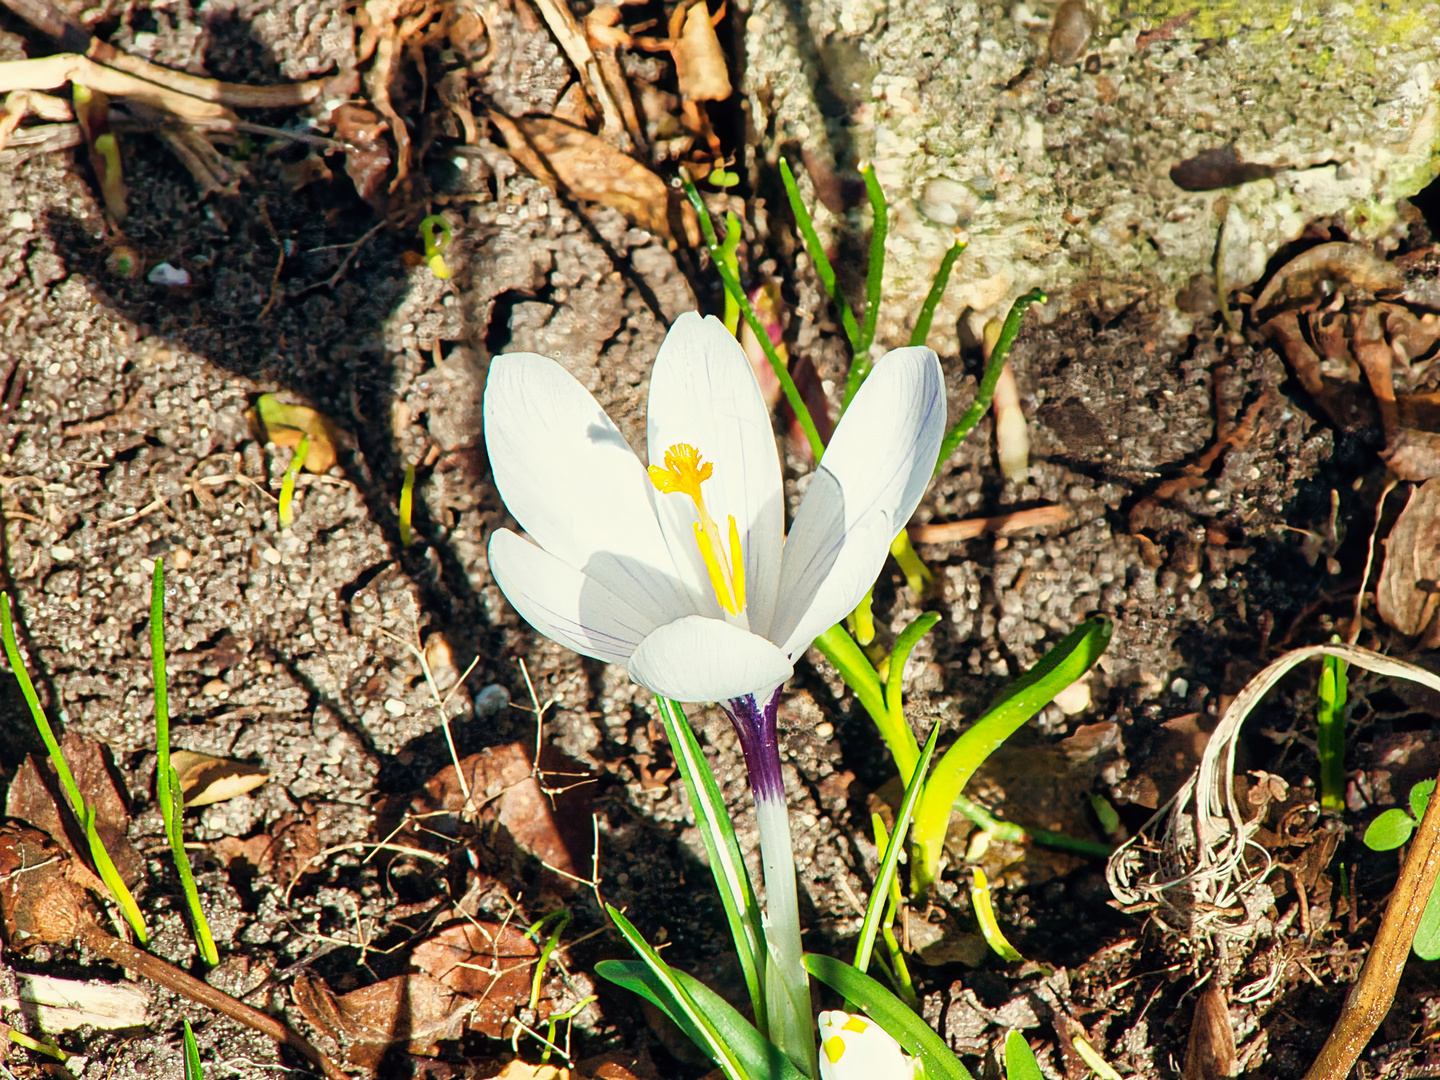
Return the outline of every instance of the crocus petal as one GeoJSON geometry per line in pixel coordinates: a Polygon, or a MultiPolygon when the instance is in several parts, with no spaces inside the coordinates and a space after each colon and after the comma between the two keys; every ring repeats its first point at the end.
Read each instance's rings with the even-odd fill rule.
{"type": "Polygon", "coordinates": [[[785,545],[780,584],[780,604],[770,635],[792,657],[807,647],[814,637],[850,612],[875,581],[893,539],[906,524],[930,482],[945,425],[944,382],[938,358],[931,349],[913,347],[891,351],[878,362],[845,413],[803,500],[785,545]]]}
{"type": "MultiPolygon", "coordinates": [[[[650,464],[662,466],[666,449],[680,442],[696,447],[715,470],[702,488],[707,508],[727,537],[729,516],[734,515],[744,557],[749,628],[762,634],[771,624],[779,576],[784,514],[782,478],[770,416],[751,365],[741,346],[718,319],[689,312],[678,317],[659,351],[650,381],[647,442],[650,464]]],[[[700,611],[718,616],[713,591],[693,533],[696,516],[691,499],[681,494],[662,495],[656,492],[656,507],[675,563],[696,595],[710,600],[700,611]]]]}
{"type": "Polygon", "coordinates": [[[642,463],[594,398],[561,365],[539,355],[518,353],[493,358],[484,399],[484,426],[487,449],[496,485],[510,513],[540,546],[619,596],[657,626],[696,609],[676,571],[651,503],[651,485],[642,463]]]}
{"type": "Polygon", "coordinates": [[[658,628],[642,641],[628,663],[630,678],[658,695],[684,702],[722,701],[751,694],[771,692],[788,678],[794,669],[788,657],[766,639],[725,621],[690,615],[658,628]]]}
{"type": "Polygon", "coordinates": [[[626,664],[641,641],[655,630],[655,624],[599,583],[506,528],[493,532],[487,549],[491,572],[506,598],[528,623],[543,635],[583,655],[611,663],[626,664]]]}

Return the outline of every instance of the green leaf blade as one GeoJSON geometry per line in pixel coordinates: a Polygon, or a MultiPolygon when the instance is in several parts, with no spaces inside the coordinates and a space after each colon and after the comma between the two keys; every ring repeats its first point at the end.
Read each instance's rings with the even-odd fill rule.
{"type": "Polygon", "coordinates": [[[1006,1080],[1044,1080],[1036,1058],[1027,1041],[1019,1030],[1012,1030],[1007,1037],[1005,1047],[1005,1060],[1006,1080]]]}
{"type": "Polygon", "coordinates": [[[974,1080],[970,1073],[938,1035],[897,997],[875,980],[842,961],[830,957],[807,953],[804,958],[805,965],[812,975],[853,1002],[902,1045],[906,1052],[921,1059],[928,1080],[974,1080]]]}
{"type": "Polygon", "coordinates": [[[1390,850],[1400,847],[1408,841],[1416,826],[1416,822],[1405,810],[1394,808],[1384,812],[1372,821],[1364,833],[1363,842],[1372,850],[1379,851],[1390,850]]]}
{"type": "Polygon", "coordinates": [[[1413,817],[1418,822],[1423,818],[1427,810],[1429,801],[1436,787],[1436,780],[1426,780],[1413,786],[1409,794],[1409,803],[1413,817]]]}

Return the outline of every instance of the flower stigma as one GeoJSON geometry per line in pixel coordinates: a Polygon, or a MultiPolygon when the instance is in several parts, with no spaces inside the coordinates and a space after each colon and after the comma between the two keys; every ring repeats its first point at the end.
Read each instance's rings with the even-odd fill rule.
{"type": "Polygon", "coordinates": [[[677,443],[666,449],[663,466],[653,465],[648,468],[649,478],[661,494],[682,494],[691,498],[699,518],[693,524],[697,545],[708,572],[711,584],[720,607],[733,617],[744,611],[746,602],[743,559],[737,523],[733,515],[728,518],[728,538],[722,536],[719,526],[705,507],[700,485],[713,475],[713,464],[702,460],[698,449],[686,443],[677,443]]]}

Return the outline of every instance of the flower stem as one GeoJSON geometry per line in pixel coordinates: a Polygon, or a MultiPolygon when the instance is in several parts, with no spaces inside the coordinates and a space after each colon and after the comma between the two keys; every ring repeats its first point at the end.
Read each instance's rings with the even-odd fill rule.
{"type": "Polygon", "coordinates": [[[766,939],[770,958],[765,986],[771,1038],[813,1077],[817,1067],[808,976],[803,966],[794,857],[790,834],[788,810],[783,797],[776,799],[757,793],[755,803],[766,894],[766,939]]]}

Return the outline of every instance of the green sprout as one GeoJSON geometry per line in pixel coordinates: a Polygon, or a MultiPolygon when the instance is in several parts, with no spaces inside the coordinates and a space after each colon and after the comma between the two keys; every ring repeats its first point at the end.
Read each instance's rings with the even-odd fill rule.
{"type": "Polygon", "coordinates": [[[4,1027],[7,1038],[16,1045],[54,1058],[63,1064],[69,1061],[70,1055],[51,1040],[38,1040],[7,1025],[0,1024],[0,1027],[4,1027]]]}
{"type": "MultiPolygon", "coordinates": [[[[1363,840],[1366,846],[1376,851],[1392,850],[1407,843],[1424,815],[1436,787],[1436,780],[1426,780],[1413,786],[1409,792],[1408,809],[1394,808],[1383,812],[1373,820],[1364,833],[1363,840]]],[[[1431,892],[1417,928],[1412,946],[1415,955],[1425,960],[1440,959],[1440,889],[1431,892]]]]}
{"type": "Polygon", "coordinates": [[[203,1080],[203,1072],[198,1048],[192,1028],[188,1019],[183,1019],[184,1054],[183,1071],[184,1080],[203,1080]]]}
{"type": "Polygon", "coordinates": [[[415,464],[406,466],[399,503],[399,532],[402,546],[408,548],[414,543],[415,537],[412,525],[413,509],[413,495],[415,480],[415,464]]]}
{"type": "Polygon", "coordinates": [[[148,932],[144,919],[133,896],[121,877],[96,828],[94,808],[86,804],[47,718],[18,650],[8,596],[0,592],[0,632],[9,664],[28,706],[68,801],[85,835],[92,860],[98,873],[142,945],[148,945],[148,932]]]}
{"type": "Polygon", "coordinates": [[[1321,773],[1321,804],[1324,809],[1342,813],[1345,808],[1345,716],[1348,682],[1347,676],[1348,664],[1340,658],[1326,655],[1323,660],[1318,692],[1317,722],[1318,726],[1317,747],[1321,773]]]}
{"type": "Polygon", "coordinates": [[[191,918],[193,933],[202,958],[211,968],[219,964],[218,952],[198,895],[198,890],[184,845],[183,832],[183,801],[179,776],[171,763],[169,737],[168,684],[166,669],[164,629],[164,579],[163,560],[157,558],[154,563],[150,617],[150,635],[152,650],[152,666],[155,689],[155,723],[157,750],[157,797],[166,833],[191,918]]]}
{"type": "Polygon", "coordinates": [[[308,456],[310,444],[309,434],[301,437],[290,462],[283,476],[281,489],[278,501],[278,517],[280,530],[288,530],[293,523],[293,503],[295,484],[300,470],[308,456]]]}
{"type": "Polygon", "coordinates": [[[451,278],[451,273],[443,257],[443,252],[452,239],[452,228],[442,215],[431,215],[421,221],[419,229],[424,245],[424,256],[427,265],[437,279],[445,280],[451,278]]]}
{"type": "Polygon", "coordinates": [[[570,921],[571,916],[566,910],[560,909],[545,916],[527,929],[526,935],[538,943],[540,934],[549,923],[555,922],[554,928],[544,942],[535,964],[528,1008],[532,1010],[537,1008],[545,970],[552,956],[558,947],[563,933],[570,921]]]}
{"type": "MultiPolygon", "coordinates": [[[[731,274],[738,281],[739,277],[738,248],[742,233],[740,220],[733,211],[726,211],[726,231],[717,258],[724,261],[731,274]]],[[[725,293],[723,321],[726,328],[732,335],[738,335],[740,312],[740,304],[727,288],[725,293]]]]}
{"type": "Polygon", "coordinates": [[[1024,958],[1007,939],[999,925],[992,904],[989,884],[983,869],[977,866],[972,868],[971,900],[982,935],[992,950],[1003,959],[1010,962],[1022,962],[1024,958]]]}

